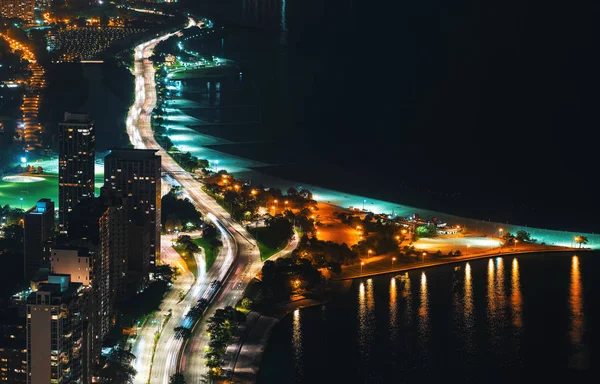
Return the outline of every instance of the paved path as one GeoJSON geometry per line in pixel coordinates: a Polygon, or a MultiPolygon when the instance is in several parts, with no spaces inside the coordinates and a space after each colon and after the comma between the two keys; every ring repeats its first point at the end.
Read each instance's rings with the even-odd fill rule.
{"type": "Polygon", "coordinates": [[[476,259],[493,257],[545,252],[582,252],[592,250],[584,248],[554,247],[533,246],[527,247],[520,246],[516,248],[502,249],[501,251],[497,248],[493,250],[455,257],[448,257],[438,258],[434,256],[426,256],[424,261],[415,258],[411,260],[407,260],[403,259],[395,261],[392,266],[392,255],[379,257],[373,263],[366,260],[362,268],[360,264],[350,266],[342,267],[342,273],[338,276],[332,276],[332,280],[339,280],[352,279],[385,274],[435,266],[462,262],[476,259]],[[428,258],[435,258],[430,260],[428,258]]]}
{"type": "Polygon", "coordinates": [[[251,384],[256,382],[262,356],[269,339],[273,327],[278,322],[277,318],[265,316],[255,312],[249,312],[246,323],[240,328],[240,332],[236,336],[236,342],[228,347],[225,368],[227,370],[232,382],[238,384],[251,384]]]}

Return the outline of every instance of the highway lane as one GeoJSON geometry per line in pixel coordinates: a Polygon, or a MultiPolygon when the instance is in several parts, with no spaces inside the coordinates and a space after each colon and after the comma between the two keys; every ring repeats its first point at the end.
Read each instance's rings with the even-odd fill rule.
{"type": "MultiPolygon", "coordinates": [[[[135,47],[135,58],[136,98],[127,119],[127,128],[131,141],[135,148],[150,148],[159,150],[158,154],[162,157],[162,169],[180,184],[201,212],[210,213],[209,217],[214,221],[221,234],[224,245],[208,275],[198,280],[193,290],[195,294],[189,295],[189,300],[195,300],[206,292],[207,286],[212,280],[225,280],[231,270],[232,272],[223,285],[214,305],[209,307],[207,316],[211,315],[217,307],[235,304],[239,299],[245,287],[262,266],[258,249],[255,242],[241,225],[232,221],[228,213],[201,189],[202,184],[181,168],[156,142],[151,127],[151,113],[156,104],[156,93],[154,77],[154,68],[148,59],[155,45],[160,41],[174,34],[168,34],[135,47]]],[[[155,353],[151,383],[167,383],[169,375],[176,371],[175,357],[181,345],[180,340],[175,340],[168,324],[159,341],[160,353],[155,353]]],[[[189,383],[199,382],[201,377],[206,374],[203,353],[189,355],[193,348],[203,350],[207,344],[206,333],[202,324],[194,329],[193,335],[185,350],[184,361],[189,383]]]]}
{"type": "MultiPolygon", "coordinates": [[[[167,322],[167,326],[163,332],[169,333],[168,329],[172,329],[173,319],[180,315],[179,306],[180,292],[188,292],[194,283],[194,276],[191,271],[187,268],[187,264],[171,246],[171,236],[163,236],[161,246],[161,258],[163,262],[169,264],[179,273],[171,288],[166,294],[158,310],[155,314],[153,318],[146,321],[138,332],[138,336],[132,348],[132,352],[136,357],[133,365],[137,372],[134,383],[146,383],[149,377],[152,357],[152,351],[154,343],[154,335],[161,327],[169,313],[173,313],[171,319],[167,322]]],[[[197,260],[198,266],[202,265],[201,260],[197,260]]],[[[160,351],[157,346],[157,353],[160,351]]]]}

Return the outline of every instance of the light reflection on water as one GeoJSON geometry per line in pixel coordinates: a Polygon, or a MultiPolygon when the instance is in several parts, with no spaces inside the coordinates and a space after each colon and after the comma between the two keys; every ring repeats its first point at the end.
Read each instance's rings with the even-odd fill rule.
{"type": "Polygon", "coordinates": [[[293,314],[293,325],[292,340],[294,355],[294,363],[295,377],[299,378],[302,374],[302,337],[300,315],[300,310],[296,309],[293,314]]]}
{"type": "Polygon", "coordinates": [[[359,293],[358,324],[358,337],[359,351],[361,363],[364,367],[368,364],[370,356],[375,328],[375,316],[374,312],[375,306],[373,280],[369,279],[364,282],[360,282],[359,293]]]}
{"type": "Polygon", "coordinates": [[[403,287],[402,293],[404,301],[404,315],[403,320],[405,325],[410,325],[412,322],[412,308],[413,308],[412,304],[411,283],[410,279],[409,274],[405,274],[402,278],[402,289],[403,287]]]}
{"type": "Polygon", "coordinates": [[[429,311],[427,278],[425,272],[421,272],[420,289],[420,303],[418,313],[419,344],[422,349],[424,359],[426,362],[428,353],[427,350],[427,345],[429,338],[429,311]]]}
{"type": "Polygon", "coordinates": [[[578,256],[573,256],[571,263],[571,271],[570,294],[569,300],[571,321],[569,334],[573,352],[569,363],[570,367],[581,369],[588,367],[586,347],[583,342],[582,338],[584,333],[585,321],[583,307],[583,293],[582,280],[580,270],[580,265],[578,256]]]}
{"type": "Polygon", "coordinates": [[[487,293],[488,315],[487,313],[489,323],[492,324],[494,323],[494,317],[496,313],[496,293],[494,285],[494,280],[495,276],[494,265],[492,259],[489,259],[488,262],[487,287],[487,293]]]}
{"type": "MultiPolygon", "coordinates": [[[[393,277],[384,276],[359,282],[356,286],[356,314],[349,318],[356,324],[356,340],[344,331],[340,336],[351,344],[338,349],[340,341],[326,350],[345,356],[342,361],[355,357],[358,363],[352,372],[366,382],[380,382],[381,376],[389,379],[398,367],[417,382],[428,383],[440,379],[439,370],[449,370],[455,374],[469,376],[469,372],[497,369],[508,375],[547,354],[556,360],[559,365],[577,369],[589,368],[591,352],[586,336],[592,328],[584,298],[584,276],[581,271],[581,258],[569,255],[558,271],[559,275],[549,275],[556,270],[547,269],[548,277],[539,274],[539,266],[520,258],[508,256],[466,263],[444,269],[420,270],[393,277]],[[563,292],[569,289],[562,304],[564,319],[544,328],[544,311],[537,310],[547,291],[543,287],[546,283],[555,285],[562,279],[563,292]],[[554,350],[555,343],[559,343],[557,336],[543,330],[562,325],[562,348],[554,350]],[[452,360],[452,368],[440,363],[440,359],[452,360]],[[553,341],[541,348],[540,341],[547,337],[553,341]],[[375,300],[380,304],[375,310],[375,300]],[[504,261],[511,263],[505,268],[504,261]],[[564,359],[560,357],[564,350],[564,359]],[[451,293],[444,291],[451,288],[451,293]]],[[[300,312],[293,313],[293,366],[287,370],[303,380],[309,380],[308,351],[315,342],[307,336],[306,324],[302,338],[300,326],[300,312]]],[[[324,326],[334,327],[325,332],[331,333],[344,326],[341,315],[347,304],[326,313],[323,306],[318,317],[324,326]]],[[[588,297],[593,292],[586,285],[588,297]]],[[[471,377],[467,382],[479,382],[471,377]]]]}
{"type": "Polygon", "coordinates": [[[464,308],[463,312],[466,325],[470,327],[474,326],[474,307],[473,296],[472,275],[470,263],[466,263],[465,270],[464,296],[464,308]]]}
{"type": "Polygon", "coordinates": [[[390,281],[390,289],[389,296],[390,294],[389,307],[390,313],[389,317],[390,337],[390,341],[395,342],[397,338],[398,334],[398,315],[397,292],[396,280],[393,276],[390,281]]]}
{"type": "Polygon", "coordinates": [[[520,285],[519,266],[517,258],[514,258],[512,263],[511,282],[511,301],[512,323],[515,327],[519,328],[523,328],[522,315],[522,299],[520,285]]]}

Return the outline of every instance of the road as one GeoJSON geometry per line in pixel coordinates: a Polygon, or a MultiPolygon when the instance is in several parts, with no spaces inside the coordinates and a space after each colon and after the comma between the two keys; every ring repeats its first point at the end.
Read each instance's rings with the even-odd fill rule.
{"type": "MultiPolygon", "coordinates": [[[[215,223],[221,234],[224,245],[209,273],[198,279],[188,298],[191,302],[203,296],[211,280],[220,280],[224,282],[214,304],[208,308],[205,318],[211,316],[217,308],[235,304],[240,298],[243,291],[252,278],[260,269],[262,264],[256,243],[242,226],[232,221],[228,213],[201,189],[202,184],[181,168],[156,142],[151,127],[151,113],[156,104],[156,87],[154,77],[155,71],[148,57],[152,55],[152,50],[157,43],[173,35],[167,34],[135,47],[135,62],[134,73],[136,85],[136,96],[127,119],[127,130],[131,141],[135,148],[144,149],[158,149],[161,157],[163,172],[182,186],[184,190],[198,209],[206,214],[215,223]]],[[[176,372],[175,358],[181,346],[180,341],[172,338],[171,321],[161,335],[152,367],[151,383],[167,383],[170,375],[176,372]],[[157,353],[160,346],[161,354],[157,353]]],[[[207,373],[204,360],[204,353],[193,353],[193,351],[204,351],[208,342],[203,321],[194,330],[193,334],[186,346],[182,361],[188,383],[197,383],[207,373]]],[[[136,382],[146,382],[148,376],[142,380],[143,372],[136,375],[136,382]]],[[[136,360],[136,368],[147,369],[138,365],[136,360]]],[[[143,349],[136,345],[137,352],[143,349]]]]}
{"type": "MultiPolygon", "coordinates": [[[[192,295],[187,295],[184,300],[180,302],[180,292],[187,293],[194,285],[195,289],[199,283],[194,283],[194,276],[188,268],[186,263],[173,248],[171,245],[172,236],[166,235],[161,238],[161,259],[166,263],[174,267],[180,273],[175,281],[172,288],[166,294],[158,310],[153,318],[146,321],[138,332],[138,336],[132,348],[132,353],[137,357],[133,365],[137,372],[135,383],[146,383],[149,377],[152,357],[152,353],[154,342],[154,335],[162,326],[169,313],[172,313],[171,317],[166,323],[164,328],[156,350],[157,355],[168,349],[162,342],[166,339],[170,341],[173,331],[173,324],[183,317],[185,309],[193,302],[192,295]]],[[[201,259],[197,257],[198,273],[204,272],[203,264],[201,259]]]]}

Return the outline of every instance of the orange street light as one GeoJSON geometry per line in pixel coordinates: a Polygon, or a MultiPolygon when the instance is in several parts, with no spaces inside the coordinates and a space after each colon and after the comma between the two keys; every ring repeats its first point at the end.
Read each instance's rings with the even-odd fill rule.
{"type": "Polygon", "coordinates": [[[407,233],[406,229],[403,229],[402,232],[402,234],[406,234],[407,233]]]}
{"type": "Polygon", "coordinates": [[[396,237],[395,235],[396,240],[399,240],[400,238],[401,237],[397,235],[396,237]]]}
{"type": "Polygon", "coordinates": [[[369,258],[370,256],[373,251],[369,249],[368,252],[369,258]]]}
{"type": "Polygon", "coordinates": [[[360,265],[361,265],[360,273],[362,274],[363,270],[363,266],[366,264],[363,262],[362,261],[360,265]]]}
{"type": "Polygon", "coordinates": [[[276,206],[271,206],[271,210],[272,208],[274,211],[275,207],[276,206]]]}
{"type": "Polygon", "coordinates": [[[394,263],[396,261],[396,257],[392,257],[392,267],[394,263]]]}
{"type": "Polygon", "coordinates": [[[296,288],[299,287],[300,283],[300,280],[296,279],[294,282],[296,288]]]}
{"type": "Polygon", "coordinates": [[[274,204],[275,202],[277,205],[278,201],[279,200],[274,200],[274,204]]]}

